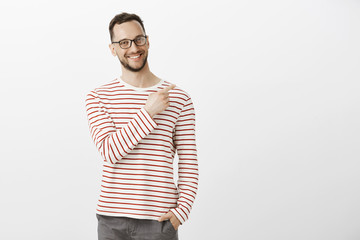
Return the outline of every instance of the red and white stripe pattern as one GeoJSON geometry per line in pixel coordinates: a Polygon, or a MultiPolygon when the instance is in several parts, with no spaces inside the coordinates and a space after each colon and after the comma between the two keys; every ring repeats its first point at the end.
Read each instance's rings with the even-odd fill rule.
{"type": "Polygon", "coordinates": [[[120,216],[143,219],[151,219],[156,220],[162,215],[171,210],[182,223],[187,220],[195,199],[198,183],[198,167],[195,134],[195,114],[192,101],[189,94],[177,87],[169,91],[169,100],[170,106],[164,111],[151,118],[144,108],[148,95],[172,84],[163,80],[158,84],[150,88],[143,89],[132,87],[118,78],[88,93],[86,97],[86,108],[90,132],[92,138],[104,162],[101,190],[96,213],[111,216],[120,216]],[[178,182],[176,187],[173,176],[173,161],[176,151],[179,157],[178,170],[178,182]]]}

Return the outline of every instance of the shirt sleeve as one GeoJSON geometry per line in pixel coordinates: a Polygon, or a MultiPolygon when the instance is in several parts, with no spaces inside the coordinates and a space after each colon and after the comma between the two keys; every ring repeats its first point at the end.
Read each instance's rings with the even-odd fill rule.
{"type": "Polygon", "coordinates": [[[190,97],[186,102],[176,123],[175,128],[175,133],[173,138],[175,146],[176,147],[179,159],[178,166],[178,181],[179,197],[177,207],[170,210],[174,213],[181,223],[183,223],[187,220],[196,196],[198,185],[198,166],[195,133],[195,113],[193,104],[190,97]]]}
{"type": "Polygon", "coordinates": [[[92,91],[86,95],[86,112],[91,136],[101,156],[109,163],[114,164],[121,160],[125,156],[138,144],[140,140],[147,136],[150,132],[156,128],[157,124],[151,117],[143,107],[138,111],[133,119],[129,121],[127,125],[119,129],[117,129],[114,122],[103,105],[96,91],[92,91]]]}

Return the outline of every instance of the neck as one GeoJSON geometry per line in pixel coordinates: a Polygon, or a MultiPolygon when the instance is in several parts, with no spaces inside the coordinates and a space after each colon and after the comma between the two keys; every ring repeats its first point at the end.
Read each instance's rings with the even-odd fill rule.
{"type": "Polygon", "coordinates": [[[122,67],[122,72],[121,79],[127,83],[131,85],[136,87],[143,88],[150,87],[156,84],[161,80],[151,72],[149,68],[148,64],[146,64],[143,69],[142,69],[138,72],[134,72],[129,70],[122,67]]]}

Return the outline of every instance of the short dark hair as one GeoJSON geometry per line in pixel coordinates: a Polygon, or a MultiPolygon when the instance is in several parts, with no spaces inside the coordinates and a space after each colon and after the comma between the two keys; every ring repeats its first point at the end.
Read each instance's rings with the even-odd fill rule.
{"type": "Polygon", "coordinates": [[[111,41],[113,41],[113,38],[114,34],[113,29],[116,24],[119,24],[135,20],[135,21],[139,22],[144,32],[145,33],[146,33],[145,30],[143,23],[143,22],[139,16],[135,14],[131,14],[124,12],[123,13],[117,14],[110,22],[109,26],[109,30],[111,41]]]}

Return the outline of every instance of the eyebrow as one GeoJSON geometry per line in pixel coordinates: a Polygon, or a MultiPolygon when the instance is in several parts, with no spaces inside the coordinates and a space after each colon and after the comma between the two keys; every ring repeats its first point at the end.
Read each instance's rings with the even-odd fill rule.
{"type": "MultiPolygon", "coordinates": [[[[133,40],[133,39],[125,38],[118,41],[129,40],[133,40]]],[[[135,37],[134,39],[138,38],[136,37],[144,36],[146,35],[140,34],[136,36],[135,37]]]]}

